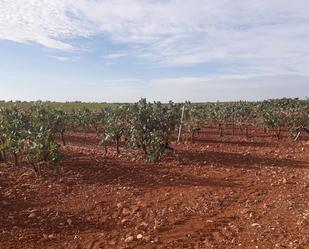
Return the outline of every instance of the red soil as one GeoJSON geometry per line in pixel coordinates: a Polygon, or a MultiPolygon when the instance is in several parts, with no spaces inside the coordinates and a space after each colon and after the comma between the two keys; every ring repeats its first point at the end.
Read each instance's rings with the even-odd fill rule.
{"type": "Polygon", "coordinates": [[[145,163],[141,156],[141,152],[123,148],[121,156],[116,156],[114,147],[105,157],[104,150],[97,145],[98,141],[94,133],[71,133],[68,137],[68,145],[63,148],[64,157],[59,174],[52,170],[44,167],[44,177],[36,177],[34,173],[26,167],[13,168],[0,163],[0,248],[6,249],[13,248],[78,248],[82,249],[115,248],[278,248],[309,248],[309,142],[304,140],[295,142],[287,139],[280,141],[256,132],[260,135],[246,140],[243,135],[219,137],[216,131],[208,128],[199,134],[196,144],[185,142],[174,146],[177,151],[177,157],[168,152],[159,163],[145,163]]]}

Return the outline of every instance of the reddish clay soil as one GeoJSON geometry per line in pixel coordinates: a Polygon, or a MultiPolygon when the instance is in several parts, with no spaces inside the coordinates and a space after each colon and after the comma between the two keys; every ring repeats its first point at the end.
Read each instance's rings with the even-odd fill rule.
{"type": "Polygon", "coordinates": [[[68,145],[63,148],[64,159],[61,163],[60,173],[45,167],[43,177],[38,177],[25,165],[16,168],[0,164],[0,249],[16,248],[35,249],[47,248],[92,249],[105,248],[216,248],[309,248],[309,142],[305,140],[295,142],[286,138],[280,141],[263,132],[254,132],[255,136],[247,139],[243,135],[219,137],[216,129],[207,128],[200,132],[196,144],[185,142],[174,146],[177,151],[177,157],[169,152],[157,163],[144,163],[140,152],[122,147],[122,154],[117,156],[113,147],[105,157],[103,148],[99,147],[95,133],[74,132],[68,135],[68,145]]]}

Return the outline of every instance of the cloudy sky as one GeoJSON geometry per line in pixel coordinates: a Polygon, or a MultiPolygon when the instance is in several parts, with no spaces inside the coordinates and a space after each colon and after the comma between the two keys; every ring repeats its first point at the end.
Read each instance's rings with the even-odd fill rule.
{"type": "Polygon", "coordinates": [[[146,97],[150,100],[199,101],[231,100],[245,99],[252,100],[280,97],[309,97],[309,0],[303,0],[129,0],[0,0],[0,99],[36,100],[37,99],[62,101],[71,100],[94,101],[135,101],[142,97],[146,97]]]}

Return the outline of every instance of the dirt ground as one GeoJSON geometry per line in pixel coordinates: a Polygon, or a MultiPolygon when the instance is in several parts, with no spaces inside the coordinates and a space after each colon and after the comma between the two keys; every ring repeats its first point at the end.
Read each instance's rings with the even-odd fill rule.
{"type": "Polygon", "coordinates": [[[173,145],[177,151],[176,157],[170,151],[157,163],[144,163],[141,152],[121,147],[122,154],[117,156],[113,147],[105,157],[103,148],[99,147],[95,133],[76,132],[68,134],[68,144],[63,149],[64,159],[61,163],[60,173],[46,167],[43,177],[37,177],[25,164],[16,169],[0,163],[0,249],[21,248],[27,249],[56,248],[80,249],[119,248],[212,248],[216,249],[225,248],[309,248],[309,141],[304,140],[295,142],[288,139],[278,140],[260,131],[253,132],[254,137],[247,139],[242,135],[219,137],[217,130],[208,127],[201,131],[195,144],[188,142],[173,145]]]}

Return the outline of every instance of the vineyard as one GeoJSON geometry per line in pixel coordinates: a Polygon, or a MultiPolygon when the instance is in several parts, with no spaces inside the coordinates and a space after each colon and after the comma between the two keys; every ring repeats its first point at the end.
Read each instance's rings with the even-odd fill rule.
{"type": "Polygon", "coordinates": [[[2,108],[0,112],[0,160],[7,162],[7,153],[14,157],[14,165],[18,166],[19,159],[26,161],[31,165],[37,174],[41,174],[41,163],[46,163],[54,165],[61,159],[57,137],[61,137],[62,143],[65,147],[65,131],[82,130],[87,131],[94,129],[101,140],[100,144],[105,147],[105,152],[108,153],[108,146],[115,143],[117,154],[121,154],[119,146],[121,142],[133,148],[142,148],[145,160],[152,161],[158,161],[166,149],[173,149],[170,145],[181,126],[190,134],[190,140],[194,144],[196,133],[207,125],[217,126],[220,137],[224,136],[225,127],[232,125],[232,134],[234,135],[237,128],[244,130],[247,139],[250,135],[250,127],[263,127],[265,134],[270,129],[276,129],[275,136],[280,140],[282,130],[288,130],[290,138],[297,140],[302,133],[309,133],[309,101],[304,101],[289,99],[273,100],[256,103],[248,102],[222,103],[196,104],[187,103],[181,104],[163,104],[159,102],[148,103],[144,98],[137,103],[122,105],[110,105],[97,111],[88,108],[74,109],[67,111],[60,108],[55,108],[43,103],[34,103],[25,109],[15,106],[2,108]],[[183,109],[183,116],[183,121],[181,117],[183,109]]]}
{"type": "Polygon", "coordinates": [[[14,102],[0,102],[0,236],[0,248],[308,248],[309,242],[308,183],[309,100],[279,99],[255,102],[172,103],[148,102],[142,98],[139,102],[131,104],[99,104],[34,102],[30,103],[14,102]],[[276,212],[278,217],[269,228],[266,224],[276,212]],[[282,214],[278,207],[282,205],[286,209],[282,214]]]}

